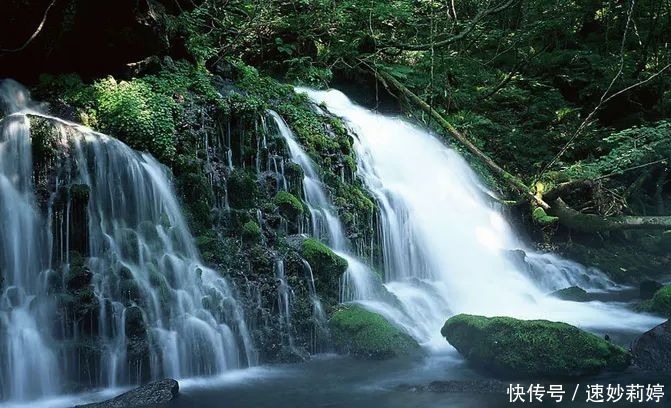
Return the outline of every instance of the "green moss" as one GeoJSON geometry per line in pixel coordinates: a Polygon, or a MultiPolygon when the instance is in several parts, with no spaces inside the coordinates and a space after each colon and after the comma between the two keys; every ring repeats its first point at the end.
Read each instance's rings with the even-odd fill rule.
{"type": "Polygon", "coordinates": [[[603,370],[623,370],[630,365],[630,355],[623,348],[614,345],[596,336],[564,323],[541,320],[526,321],[505,317],[488,318],[480,316],[461,314],[448,319],[440,332],[473,366],[502,377],[523,378],[536,378],[570,377],[595,374],[603,370]]]}
{"type": "Polygon", "coordinates": [[[650,301],[645,303],[641,308],[645,311],[661,314],[667,317],[671,317],[671,285],[667,285],[655,292],[655,293],[650,301]]]}
{"type": "Polygon", "coordinates": [[[311,266],[315,278],[317,291],[322,294],[338,294],[340,278],[347,268],[348,264],[346,260],[338,256],[329,248],[317,240],[312,238],[308,238],[302,242],[300,250],[301,255],[311,266]]]}
{"type": "Polygon", "coordinates": [[[315,272],[320,274],[331,275],[339,277],[347,268],[348,265],[346,260],[337,255],[328,247],[316,239],[310,238],[304,240],[301,246],[301,254],[310,264],[315,272]]]}
{"type": "Polygon", "coordinates": [[[243,239],[247,242],[252,242],[253,243],[260,242],[262,238],[262,230],[258,223],[254,221],[249,221],[243,225],[242,231],[242,235],[243,239]]]}
{"type": "Polygon", "coordinates": [[[285,217],[291,220],[295,220],[304,213],[303,203],[299,199],[292,194],[288,192],[284,191],[279,191],[275,196],[273,200],[274,204],[278,207],[281,214],[285,217]]]}
{"type": "Polygon", "coordinates": [[[540,207],[537,207],[533,210],[532,215],[533,219],[537,222],[541,224],[551,224],[557,221],[559,217],[550,216],[546,213],[544,209],[540,207]]]}
{"type": "Polygon", "coordinates": [[[344,352],[361,357],[380,359],[388,358],[417,352],[419,347],[416,341],[410,336],[394,326],[381,316],[354,305],[347,305],[341,307],[333,313],[329,323],[335,345],[340,352],[344,352]]]}

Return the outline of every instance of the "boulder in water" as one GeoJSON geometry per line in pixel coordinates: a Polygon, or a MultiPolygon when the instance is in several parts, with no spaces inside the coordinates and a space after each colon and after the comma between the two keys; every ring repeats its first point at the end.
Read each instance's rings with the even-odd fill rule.
{"type": "Polygon", "coordinates": [[[179,385],[177,381],[173,379],[165,379],[150,383],[120,395],[110,400],[97,403],[76,406],[75,408],[136,408],[153,407],[157,404],[163,404],[172,400],[178,396],[179,389],[179,385]]]}
{"type": "Polygon", "coordinates": [[[335,345],[338,351],[360,357],[376,359],[384,359],[419,352],[419,345],[412,337],[393,325],[382,316],[355,305],[347,305],[340,308],[334,313],[329,322],[335,345]]]}
{"type": "Polygon", "coordinates": [[[587,292],[583,289],[577,286],[572,286],[572,287],[561,289],[551,293],[549,295],[563,300],[579,302],[585,302],[590,300],[587,292]]]}
{"type": "Polygon", "coordinates": [[[595,374],[605,370],[625,370],[630,364],[631,356],[626,350],[594,335],[564,323],[541,320],[525,321],[507,317],[488,317],[461,314],[448,319],[441,331],[442,335],[475,367],[500,377],[509,378],[563,378],[595,374]]]}
{"type": "Polygon", "coordinates": [[[633,357],[633,362],[635,366],[647,370],[665,372],[671,372],[671,321],[667,321],[657,326],[635,339],[632,345],[631,350],[633,357]]]}

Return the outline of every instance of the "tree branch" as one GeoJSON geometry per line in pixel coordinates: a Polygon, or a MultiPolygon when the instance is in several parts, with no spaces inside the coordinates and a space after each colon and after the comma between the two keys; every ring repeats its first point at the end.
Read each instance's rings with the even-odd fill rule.
{"type": "Polygon", "coordinates": [[[433,48],[440,48],[446,46],[462,39],[472,32],[479,22],[485,17],[502,11],[508,8],[519,0],[509,0],[504,3],[496,7],[480,11],[468,24],[461,32],[457,34],[436,42],[419,44],[403,44],[399,43],[389,44],[388,46],[408,51],[424,51],[433,48]]]}
{"type": "Polygon", "coordinates": [[[46,9],[44,13],[41,21],[37,28],[34,32],[20,47],[13,49],[4,49],[0,48],[0,52],[8,53],[19,52],[26,48],[40,33],[46,21],[48,14],[50,10],[56,2],[58,0],[53,0],[46,9]]]}

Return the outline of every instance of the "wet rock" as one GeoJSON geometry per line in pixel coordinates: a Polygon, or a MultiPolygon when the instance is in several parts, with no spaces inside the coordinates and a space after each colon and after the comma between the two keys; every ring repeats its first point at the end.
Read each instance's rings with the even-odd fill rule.
{"type": "Polygon", "coordinates": [[[632,344],[631,350],[633,358],[634,365],[642,369],[663,372],[671,372],[671,321],[667,321],[636,338],[632,344]]]}
{"type": "Polygon", "coordinates": [[[549,295],[563,300],[579,302],[585,302],[590,300],[589,294],[583,289],[577,286],[572,286],[572,287],[561,289],[551,293],[549,295]]]}
{"type": "Polygon", "coordinates": [[[179,392],[179,385],[177,381],[173,379],[163,379],[137,388],[107,401],[96,403],[76,406],[75,408],[145,408],[154,407],[158,404],[164,404],[176,398],[179,392]]]}
{"type": "Polygon", "coordinates": [[[662,283],[652,280],[645,280],[640,283],[639,287],[640,293],[640,298],[643,300],[647,300],[652,299],[654,295],[657,291],[663,287],[662,283]]]}
{"type": "Polygon", "coordinates": [[[130,369],[130,382],[140,383],[149,380],[150,357],[150,347],[147,327],[143,315],[142,309],[136,306],[133,306],[126,309],[125,314],[125,330],[127,343],[126,348],[128,362],[130,369]]]}
{"type": "Polygon", "coordinates": [[[518,249],[513,250],[508,250],[504,251],[505,256],[515,265],[519,268],[527,271],[530,267],[526,260],[526,254],[524,250],[518,249]]]}

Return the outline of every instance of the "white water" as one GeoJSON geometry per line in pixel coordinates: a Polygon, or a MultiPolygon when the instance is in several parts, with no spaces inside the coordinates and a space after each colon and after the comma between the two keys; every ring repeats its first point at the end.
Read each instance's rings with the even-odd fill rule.
{"type": "Polygon", "coordinates": [[[166,169],[149,155],[137,153],[119,141],[81,126],[28,109],[29,96],[25,90],[13,82],[0,83],[4,104],[13,114],[0,122],[0,270],[5,278],[0,300],[0,399],[23,401],[60,393],[67,382],[110,387],[165,377],[177,378],[220,374],[228,370],[255,364],[256,356],[241,310],[226,280],[215,271],[202,265],[198,251],[181,212],[166,169]],[[65,283],[70,263],[70,230],[75,216],[71,197],[63,208],[55,207],[56,193],[48,200],[48,211],[39,211],[32,183],[31,135],[28,114],[45,117],[57,127],[62,147],[69,157],[59,166],[56,187],[85,184],[90,188],[84,231],[87,250],[88,262],[98,314],[88,318],[95,323],[62,319],[61,325],[54,325],[60,306],[48,293],[56,280],[65,283]],[[141,316],[151,340],[149,348],[132,361],[127,352],[132,342],[126,320],[136,305],[142,307],[141,316]],[[100,346],[99,357],[82,360],[80,351],[66,346],[87,337],[100,346]]]}
{"type": "MultiPolygon", "coordinates": [[[[427,345],[440,347],[446,344],[440,335],[440,329],[446,318],[457,313],[510,316],[564,321],[597,331],[611,329],[646,330],[658,323],[659,319],[631,312],[618,305],[597,302],[583,303],[563,301],[546,295],[550,291],[578,284],[588,291],[618,289],[600,272],[549,254],[537,254],[525,247],[499,210],[487,201],[481,182],[458,153],[447,147],[431,134],[400,119],[384,116],[355,105],[342,92],[301,89],[318,105],[326,106],[329,112],[342,118],[355,136],[354,145],[357,156],[359,175],[379,204],[384,264],[384,286],[394,297],[380,291],[376,280],[367,268],[348,272],[346,284],[351,297],[372,310],[382,314],[427,345]],[[513,260],[510,250],[525,249],[529,270],[513,260]]],[[[341,227],[325,215],[330,235],[340,236],[341,227]]],[[[345,245],[332,238],[328,241],[334,249],[342,251],[345,245]]],[[[313,193],[306,182],[308,202],[313,193]]],[[[297,155],[289,142],[295,161],[297,155]]]]}

